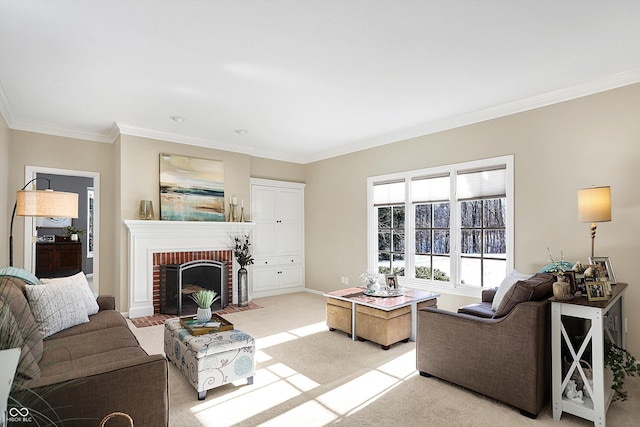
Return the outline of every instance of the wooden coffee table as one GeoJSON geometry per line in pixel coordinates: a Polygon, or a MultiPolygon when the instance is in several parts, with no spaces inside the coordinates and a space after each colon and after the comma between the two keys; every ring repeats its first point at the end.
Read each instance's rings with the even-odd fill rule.
{"type": "Polygon", "coordinates": [[[355,287],[326,293],[328,316],[330,311],[341,311],[347,314],[350,310],[351,322],[347,325],[335,325],[329,324],[330,329],[339,329],[351,334],[353,340],[364,338],[381,344],[383,349],[388,349],[391,344],[398,341],[415,340],[416,333],[417,311],[419,306],[435,305],[440,294],[419,290],[406,289],[403,296],[385,297],[377,297],[365,295],[363,288],[355,287]]]}

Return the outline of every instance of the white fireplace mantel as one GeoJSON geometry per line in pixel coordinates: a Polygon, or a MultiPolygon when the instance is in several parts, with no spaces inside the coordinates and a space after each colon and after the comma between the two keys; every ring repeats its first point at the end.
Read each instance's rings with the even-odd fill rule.
{"type": "MultiPolygon", "coordinates": [[[[201,222],[179,221],[125,220],[124,224],[128,229],[128,252],[129,317],[133,318],[154,315],[153,298],[153,254],[159,252],[212,250],[230,250],[233,236],[249,234],[254,227],[254,223],[244,222],[201,222]]],[[[237,263],[234,256],[233,269],[233,303],[237,303],[237,263]]]]}

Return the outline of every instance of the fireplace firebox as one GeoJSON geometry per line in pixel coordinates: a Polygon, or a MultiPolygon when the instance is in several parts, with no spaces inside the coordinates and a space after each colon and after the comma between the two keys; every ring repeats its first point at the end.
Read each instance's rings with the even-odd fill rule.
{"type": "Polygon", "coordinates": [[[228,274],[226,270],[226,263],[210,260],[197,260],[180,264],[164,264],[160,266],[160,313],[165,314],[174,314],[179,315],[196,314],[197,306],[190,295],[201,290],[213,290],[221,297],[210,306],[213,312],[228,306],[228,274]]]}

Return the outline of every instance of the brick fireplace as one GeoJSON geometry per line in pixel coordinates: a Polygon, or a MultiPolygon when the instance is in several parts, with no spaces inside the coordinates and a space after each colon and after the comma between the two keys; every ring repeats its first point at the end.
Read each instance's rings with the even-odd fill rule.
{"type": "Polygon", "coordinates": [[[250,234],[255,224],[247,222],[205,222],[183,221],[125,220],[124,224],[128,231],[128,307],[124,307],[127,301],[123,301],[123,310],[132,318],[150,316],[159,311],[159,265],[163,263],[179,263],[197,259],[210,259],[227,262],[230,286],[229,291],[229,304],[237,304],[237,273],[239,266],[230,249],[232,242],[232,236],[250,234]]]}
{"type": "Polygon", "coordinates": [[[233,254],[231,250],[205,250],[201,251],[175,252],[158,252],[153,254],[153,300],[154,314],[160,314],[160,266],[168,264],[182,264],[193,261],[208,260],[223,262],[227,264],[227,273],[228,301],[233,301],[233,279],[232,275],[233,265],[233,254]]]}

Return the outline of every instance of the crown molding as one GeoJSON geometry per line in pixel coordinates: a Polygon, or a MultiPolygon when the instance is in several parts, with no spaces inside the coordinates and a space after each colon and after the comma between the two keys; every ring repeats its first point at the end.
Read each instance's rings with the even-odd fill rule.
{"type": "Polygon", "coordinates": [[[252,154],[254,150],[249,147],[213,141],[207,139],[178,134],[139,127],[122,123],[115,123],[119,130],[120,134],[153,139],[208,148],[234,152],[244,154],[252,154]]]}
{"type": "Polygon", "coordinates": [[[508,103],[440,120],[430,122],[402,130],[344,145],[331,149],[307,155],[294,154],[254,148],[143,128],[114,122],[108,132],[98,132],[85,129],[69,128],[46,123],[16,118],[11,109],[5,90],[0,81],[0,111],[10,129],[32,132],[105,143],[112,143],[122,134],[149,138],[234,152],[259,157],[302,164],[310,163],[417,137],[431,134],[526,111],[610,90],[640,82],[640,68],[635,68],[602,78],[508,103]]]}
{"type": "Polygon", "coordinates": [[[314,155],[306,156],[302,163],[309,163],[326,159],[409,139],[452,129],[518,113],[587,96],[640,82],[640,68],[635,68],[599,79],[511,102],[453,117],[422,124],[414,127],[341,146],[334,149],[321,152],[314,155]]]}

